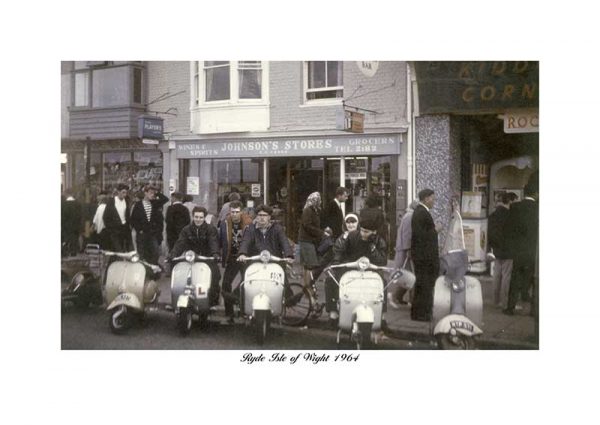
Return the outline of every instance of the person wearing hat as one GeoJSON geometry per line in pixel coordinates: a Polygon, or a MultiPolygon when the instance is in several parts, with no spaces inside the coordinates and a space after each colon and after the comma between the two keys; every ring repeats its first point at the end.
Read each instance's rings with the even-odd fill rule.
{"type": "Polygon", "coordinates": [[[294,256],[293,251],[283,229],[279,224],[271,222],[272,208],[267,205],[259,205],[256,209],[256,218],[253,224],[249,225],[244,232],[238,253],[237,261],[246,261],[247,257],[258,255],[261,251],[265,250],[269,251],[272,255],[282,258],[291,263],[294,256]]]}
{"type": "MultiPolygon", "coordinates": [[[[377,230],[380,224],[376,213],[369,211],[363,211],[360,215],[360,229],[352,231],[336,240],[333,249],[334,258],[331,264],[340,264],[355,261],[362,257],[367,257],[374,265],[385,266],[387,263],[387,245],[384,239],[378,235],[377,230]]],[[[330,320],[333,322],[339,318],[339,314],[337,305],[339,297],[339,289],[333,280],[329,277],[326,282],[326,309],[329,313],[330,320]]],[[[333,269],[338,281],[345,270],[341,269],[333,269]]]]}
{"type": "Polygon", "coordinates": [[[166,228],[167,244],[169,251],[171,251],[180,234],[181,230],[186,226],[190,224],[191,220],[189,212],[186,206],[182,203],[184,195],[178,191],[171,194],[171,204],[166,211],[166,228]]]}
{"type": "Polygon", "coordinates": [[[144,188],[144,197],[141,202],[136,203],[132,210],[131,219],[131,223],[136,232],[136,246],[141,258],[151,264],[158,264],[159,254],[159,248],[163,238],[163,220],[162,206],[168,202],[168,198],[161,193],[160,194],[155,186],[146,185],[144,188]]]}

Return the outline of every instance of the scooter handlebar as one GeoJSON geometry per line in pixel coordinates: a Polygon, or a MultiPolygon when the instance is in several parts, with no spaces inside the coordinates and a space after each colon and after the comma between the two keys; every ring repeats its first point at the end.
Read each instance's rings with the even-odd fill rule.
{"type": "MultiPolygon", "coordinates": [[[[214,257],[209,257],[203,256],[196,254],[195,256],[195,260],[206,261],[218,261],[218,258],[214,257]]],[[[166,259],[167,262],[173,262],[185,259],[185,253],[175,258],[166,259]]]]}

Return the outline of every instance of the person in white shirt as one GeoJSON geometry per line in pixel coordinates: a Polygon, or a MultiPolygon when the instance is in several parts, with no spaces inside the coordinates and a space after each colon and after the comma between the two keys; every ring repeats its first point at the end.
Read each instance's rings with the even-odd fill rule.
{"type": "Polygon", "coordinates": [[[109,245],[110,242],[107,239],[107,234],[104,223],[103,216],[106,206],[108,199],[108,194],[106,191],[102,191],[99,193],[98,200],[99,204],[97,208],[92,222],[94,231],[97,236],[97,241],[102,249],[106,249],[109,245]]]}
{"type": "Polygon", "coordinates": [[[104,225],[107,232],[107,238],[110,242],[110,247],[113,251],[120,252],[129,252],[132,248],[132,243],[129,210],[130,212],[130,202],[127,196],[128,195],[129,187],[123,184],[118,184],[117,189],[116,196],[109,199],[105,208],[103,216],[104,225]]]}

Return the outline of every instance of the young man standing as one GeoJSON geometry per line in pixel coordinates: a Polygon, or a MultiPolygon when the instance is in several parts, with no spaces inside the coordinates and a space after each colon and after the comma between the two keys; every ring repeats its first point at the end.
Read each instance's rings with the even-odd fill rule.
{"type": "Polygon", "coordinates": [[[132,248],[132,243],[130,221],[130,216],[129,212],[131,207],[128,195],[129,186],[120,183],[117,187],[116,196],[110,198],[107,202],[103,215],[103,219],[110,247],[113,251],[120,252],[129,252],[132,248]]]}
{"type": "Polygon", "coordinates": [[[336,240],[343,232],[344,214],[342,208],[342,203],[345,203],[348,198],[348,189],[343,187],[338,187],[335,194],[335,198],[326,205],[323,212],[322,226],[326,228],[328,227],[332,229],[333,239],[336,240]]]}
{"type": "Polygon", "coordinates": [[[131,218],[132,225],[136,232],[136,245],[141,258],[152,264],[158,264],[158,261],[160,253],[159,249],[163,239],[163,221],[162,207],[169,199],[161,193],[158,193],[158,189],[152,186],[148,185],[144,189],[144,199],[140,202],[136,203],[132,211],[131,218]]]}
{"type": "Polygon", "coordinates": [[[229,207],[229,213],[221,224],[219,228],[220,241],[222,249],[222,264],[225,269],[222,283],[222,287],[225,309],[225,313],[228,318],[228,323],[233,323],[233,307],[234,299],[239,297],[232,295],[232,283],[238,273],[243,273],[243,268],[242,263],[236,261],[241,243],[243,234],[246,228],[252,223],[252,219],[247,215],[242,213],[242,204],[238,201],[231,201],[229,207]]]}
{"type": "Polygon", "coordinates": [[[494,295],[493,300],[495,305],[505,309],[508,304],[508,296],[513,265],[512,256],[509,249],[508,236],[506,232],[506,225],[509,214],[510,200],[510,195],[504,191],[500,196],[494,212],[489,216],[488,227],[489,244],[492,249],[495,258],[494,263],[494,277],[493,275],[494,295]]]}

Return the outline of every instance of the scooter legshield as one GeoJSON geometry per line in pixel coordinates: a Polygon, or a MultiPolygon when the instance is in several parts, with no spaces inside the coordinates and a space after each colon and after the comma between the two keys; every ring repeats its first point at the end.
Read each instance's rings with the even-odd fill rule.
{"type": "Polygon", "coordinates": [[[176,306],[178,302],[179,297],[184,293],[189,273],[191,268],[192,274],[192,284],[194,287],[194,297],[196,301],[201,303],[205,301],[207,309],[208,307],[208,293],[212,277],[211,270],[207,264],[202,262],[197,262],[193,264],[183,261],[176,264],[172,271],[171,278],[171,302],[172,306],[176,306]]]}
{"type": "MultiPolygon", "coordinates": [[[[471,276],[465,276],[466,294],[466,309],[465,313],[467,317],[479,327],[481,327],[483,322],[482,305],[482,290],[479,280],[471,276]]],[[[451,313],[451,290],[450,285],[446,283],[444,276],[439,276],[435,283],[434,292],[434,298],[432,312],[432,322],[437,323],[451,313]]]]}
{"type": "Polygon", "coordinates": [[[483,331],[472,321],[466,316],[454,314],[446,316],[439,321],[436,325],[433,332],[434,335],[441,334],[449,334],[453,329],[457,332],[469,336],[475,336],[483,333],[483,331]]]}
{"type": "Polygon", "coordinates": [[[356,318],[356,322],[361,323],[375,323],[375,315],[373,309],[366,305],[361,304],[355,308],[353,313],[356,318]]]}
{"type": "MultiPolygon", "coordinates": [[[[244,275],[244,282],[243,286],[244,294],[244,299],[243,314],[248,315],[253,314],[254,308],[254,301],[258,294],[262,294],[267,297],[269,304],[269,308],[273,316],[280,316],[282,312],[283,290],[285,274],[282,267],[276,263],[272,263],[264,264],[256,261],[248,266],[244,275]]],[[[257,303],[263,303],[260,305],[266,305],[264,300],[257,300],[257,303]]]]}
{"type": "Polygon", "coordinates": [[[120,293],[112,301],[107,308],[107,312],[121,305],[124,305],[138,311],[143,310],[143,306],[139,298],[135,294],[129,293],[120,293]]]}
{"type": "Polygon", "coordinates": [[[361,317],[365,317],[365,321],[371,321],[373,324],[373,330],[379,330],[381,325],[383,293],[384,284],[380,275],[373,271],[365,271],[349,270],[343,274],[340,279],[339,296],[339,320],[338,325],[340,329],[347,332],[351,331],[356,312],[362,307],[366,307],[370,309],[371,313],[361,310],[361,317]],[[366,317],[370,317],[370,313],[374,317],[370,320],[366,320],[366,317]]]}
{"type": "Polygon", "coordinates": [[[134,263],[127,261],[114,261],[109,267],[107,271],[106,282],[106,300],[107,304],[111,304],[114,299],[122,292],[133,294],[139,300],[144,300],[144,287],[146,275],[146,268],[140,263],[134,263]]]}

